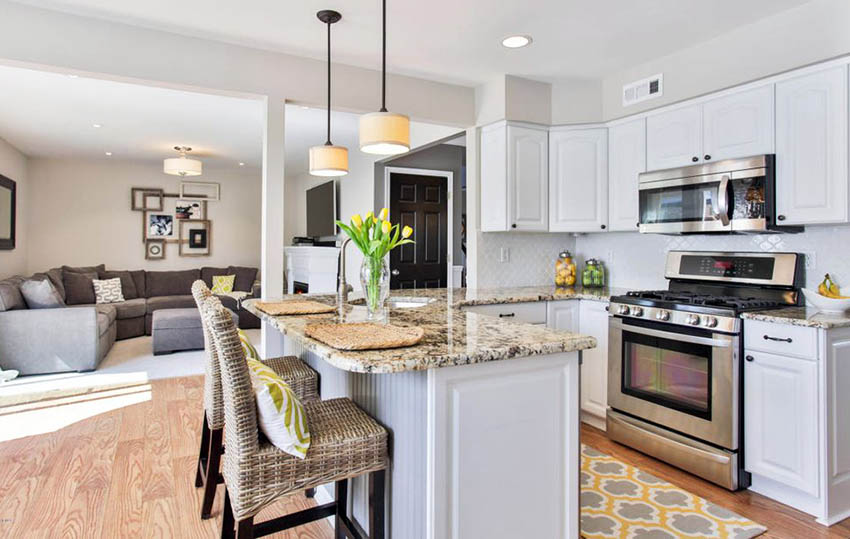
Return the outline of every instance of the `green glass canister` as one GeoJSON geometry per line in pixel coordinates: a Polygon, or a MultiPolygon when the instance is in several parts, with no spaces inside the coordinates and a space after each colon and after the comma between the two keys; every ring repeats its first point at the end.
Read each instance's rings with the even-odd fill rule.
{"type": "Polygon", "coordinates": [[[597,261],[594,259],[589,259],[585,262],[585,266],[582,272],[582,283],[583,287],[592,288],[594,285],[594,269],[596,265],[597,261]]]}

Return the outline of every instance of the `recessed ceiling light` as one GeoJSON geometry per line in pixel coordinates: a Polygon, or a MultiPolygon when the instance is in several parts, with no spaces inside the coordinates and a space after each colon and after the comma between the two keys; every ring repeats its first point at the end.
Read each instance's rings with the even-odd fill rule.
{"type": "Polygon", "coordinates": [[[107,151],[106,153],[105,151],[105,155],[107,156],[111,156],[113,155],[112,152],[107,151]]]}
{"type": "Polygon", "coordinates": [[[242,162],[237,163],[240,165],[238,166],[245,166],[245,164],[246,163],[242,162]]]}
{"type": "Polygon", "coordinates": [[[533,41],[531,37],[527,35],[512,35],[505,37],[502,41],[502,45],[507,48],[521,48],[530,45],[533,41]]]}
{"type": "Polygon", "coordinates": [[[96,128],[101,128],[102,126],[102,124],[95,123],[91,125],[93,126],[91,127],[96,128]]]}

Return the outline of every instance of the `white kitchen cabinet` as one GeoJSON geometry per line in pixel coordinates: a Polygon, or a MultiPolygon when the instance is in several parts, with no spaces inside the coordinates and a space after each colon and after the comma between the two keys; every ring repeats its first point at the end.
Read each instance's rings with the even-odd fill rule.
{"type": "Polygon", "coordinates": [[[547,304],[547,325],[549,328],[574,332],[579,332],[579,308],[580,302],[573,300],[566,300],[562,301],[549,301],[547,304]]]}
{"type": "Polygon", "coordinates": [[[747,470],[814,496],[819,496],[818,471],[818,388],[817,361],[813,359],[801,359],[747,350],[744,375],[745,385],[744,413],[745,429],[745,466],[747,470]]]}
{"type": "Polygon", "coordinates": [[[646,120],[643,118],[610,127],[608,134],[608,179],[609,183],[608,194],[608,226],[610,231],[637,231],[639,224],[639,186],[638,175],[646,170],[646,120]]]}
{"type": "Polygon", "coordinates": [[[691,165],[701,161],[703,143],[702,139],[703,133],[702,126],[703,114],[702,105],[692,105],[649,116],[647,120],[647,170],[658,170],[691,165]]]}
{"type": "Polygon", "coordinates": [[[588,301],[581,301],[579,311],[579,333],[596,337],[598,347],[583,351],[582,356],[581,379],[581,405],[583,420],[604,429],[607,406],[608,343],[608,319],[607,302],[588,301]]]}
{"type": "Polygon", "coordinates": [[[777,217],[785,224],[811,224],[844,223],[848,222],[848,92],[847,67],[843,65],[777,83],[776,90],[777,217]]]}
{"type": "Polygon", "coordinates": [[[714,161],[774,153],[775,130],[774,123],[774,85],[771,84],[728,95],[706,102],[703,107],[703,161],[714,161]]]}
{"type": "Polygon", "coordinates": [[[463,307],[464,310],[490,316],[506,319],[511,321],[531,324],[542,325],[547,324],[547,306],[545,302],[522,302],[518,303],[512,303],[481,305],[476,305],[463,307]]]}
{"type": "Polygon", "coordinates": [[[504,121],[481,128],[481,231],[547,231],[548,225],[548,129],[513,125],[504,121]]]}
{"type": "Polygon", "coordinates": [[[563,232],[595,232],[607,230],[608,208],[607,129],[603,127],[560,130],[552,131],[549,136],[549,230],[563,232]]]}

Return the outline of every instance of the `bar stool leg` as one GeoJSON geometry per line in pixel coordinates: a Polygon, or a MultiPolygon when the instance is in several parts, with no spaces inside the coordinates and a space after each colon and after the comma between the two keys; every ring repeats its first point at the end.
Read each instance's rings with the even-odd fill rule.
{"type": "Polygon", "coordinates": [[[220,472],[220,461],[223,450],[223,429],[210,430],[206,474],[206,483],[205,481],[201,513],[201,518],[206,519],[210,518],[220,472]]]}
{"type": "Polygon", "coordinates": [[[201,437],[199,454],[195,482],[195,487],[200,489],[204,484],[204,474],[201,470],[206,468],[208,458],[209,428],[206,413],[205,411],[203,420],[201,437]]]}
{"type": "Polygon", "coordinates": [[[385,535],[385,470],[380,470],[369,474],[369,529],[370,539],[384,539],[385,535]]]}
{"type": "Polygon", "coordinates": [[[222,515],[221,539],[231,539],[235,536],[234,529],[235,525],[229,493],[225,484],[225,494],[224,505],[222,515]]]}
{"type": "Polygon", "coordinates": [[[347,514],[347,503],[348,479],[335,482],[335,501],[336,505],[335,524],[335,539],[347,539],[348,534],[346,532],[347,527],[343,520],[343,519],[347,514]]]}

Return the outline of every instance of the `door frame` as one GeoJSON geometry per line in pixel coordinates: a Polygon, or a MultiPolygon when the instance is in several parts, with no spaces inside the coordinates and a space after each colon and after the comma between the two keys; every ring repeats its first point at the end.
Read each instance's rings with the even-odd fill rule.
{"type": "Polygon", "coordinates": [[[453,250],[454,246],[453,239],[453,210],[454,176],[453,171],[414,168],[393,166],[386,166],[384,169],[384,201],[388,210],[391,205],[390,195],[391,189],[391,179],[393,173],[402,174],[410,174],[426,176],[443,177],[447,178],[447,269],[446,282],[449,288],[454,288],[453,278],[453,250]]]}

